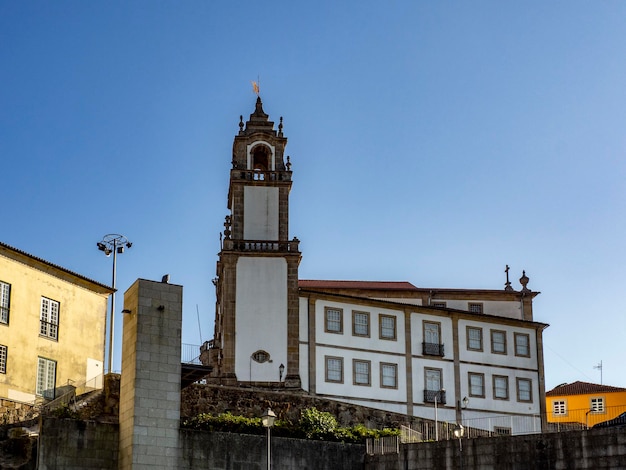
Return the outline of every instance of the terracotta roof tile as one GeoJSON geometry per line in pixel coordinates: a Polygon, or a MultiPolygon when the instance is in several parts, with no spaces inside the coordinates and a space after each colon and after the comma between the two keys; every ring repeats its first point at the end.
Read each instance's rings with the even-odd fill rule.
{"type": "Polygon", "coordinates": [[[573,382],[574,383],[560,385],[545,393],[548,396],[577,395],[584,394],[619,392],[626,391],[626,388],[616,387],[579,381],[573,382]]]}
{"type": "Polygon", "coordinates": [[[418,291],[417,287],[410,283],[405,281],[361,281],[339,280],[299,280],[299,287],[307,289],[357,289],[380,290],[393,290],[418,291]]]}

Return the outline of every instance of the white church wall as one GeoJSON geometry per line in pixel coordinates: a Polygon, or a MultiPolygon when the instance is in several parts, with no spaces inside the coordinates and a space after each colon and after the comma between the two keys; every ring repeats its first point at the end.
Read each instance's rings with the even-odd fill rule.
{"type": "Polygon", "coordinates": [[[469,398],[469,409],[484,415],[486,411],[498,414],[506,413],[523,414],[540,414],[539,384],[537,372],[533,371],[514,369],[484,365],[460,363],[460,372],[461,396],[469,398]],[[517,378],[530,380],[532,385],[531,396],[532,402],[519,401],[517,394],[517,378]],[[477,396],[470,394],[469,373],[480,374],[484,377],[484,397],[477,396]],[[508,377],[508,398],[500,399],[495,397],[493,376],[508,377]]]}
{"type": "Polygon", "coordinates": [[[456,299],[448,300],[444,298],[437,299],[432,302],[445,302],[447,308],[462,310],[469,310],[469,303],[479,303],[483,305],[483,314],[516,319],[523,319],[522,316],[521,304],[517,301],[485,301],[473,299],[468,299],[460,300],[456,299]]]}
{"type": "MultiPolygon", "coordinates": [[[[389,402],[401,402],[406,403],[407,399],[406,388],[406,361],[403,355],[388,354],[359,350],[322,346],[316,346],[316,390],[318,394],[333,395],[340,397],[389,402]],[[341,382],[331,382],[326,379],[326,361],[327,357],[340,358],[343,365],[341,382]],[[381,383],[381,363],[397,365],[397,384],[395,388],[383,387],[381,383]],[[354,360],[369,362],[370,366],[370,380],[369,385],[355,385],[354,360]]],[[[371,403],[367,405],[379,408],[378,404],[371,403]]]]}
{"type": "Polygon", "coordinates": [[[423,314],[415,312],[411,314],[411,350],[413,355],[423,355],[422,343],[425,342],[424,335],[424,322],[438,323],[440,326],[440,340],[444,347],[444,358],[451,359],[454,353],[453,348],[453,331],[452,322],[450,318],[446,316],[440,316],[423,314]]]}
{"type": "Polygon", "coordinates": [[[343,302],[334,302],[323,300],[317,300],[315,304],[316,316],[315,335],[317,344],[333,345],[348,348],[355,348],[404,354],[405,350],[405,336],[404,315],[402,311],[359,304],[343,302]],[[328,307],[342,310],[342,333],[337,333],[326,331],[325,316],[325,310],[328,307]],[[369,336],[359,336],[353,334],[353,312],[369,312],[369,336]],[[380,328],[381,316],[393,317],[395,321],[396,334],[394,339],[381,339],[380,328]]]}
{"type": "MultiPolygon", "coordinates": [[[[278,381],[278,369],[281,363],[287,368],[287,264],[285,258],[255,257],[240,257],[237,266],[237,283],[236,300],[238,312],[245,312],[247,315],[238,315],[235,320],[236,336],[236,355],[235,372],[239,381],[278,381]],[[258,350],[269,352],[271,362],[259,363],[251,359],[251,355],[258,350]]],[[[283,377],[289,373],[285,368],[283,377]]]]}
{"type": "Polygon", "coordinates": [[[276,241],[279,237],[279,188],[275,187],[253,186],[244,186],[244,239],[249,240],[269,240],[276,241]]]}
{"type": "Polygon", "coordinates": [[[486,364],[490,364],[496,366],[505,366],[514,368],[531,369],[538,369],[538,363],[536,341],[536,333],[534,329],[520,327],[495,323],[491,323],[475,321],[460,320],[458,324],[459,332],[459,355],[461,361],[486,364]],[[492,343],[491,330],[495,330],[504,332],[506,336],[506,354],[492,353],[492,343]],[[482,351],[468,349],[468,327],[479,328],[482,330],[482,351]],[[527,335],[529,342],[528,352],[530,357],[516,355],[515,346],[515,334],[527,335]]]}

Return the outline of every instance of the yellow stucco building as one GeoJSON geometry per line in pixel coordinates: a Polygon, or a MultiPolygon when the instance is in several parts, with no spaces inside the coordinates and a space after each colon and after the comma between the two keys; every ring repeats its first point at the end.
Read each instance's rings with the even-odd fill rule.
{"type": "Polygon", "coordinates": [[[89,381],[97,381],[103,372],[104,351],[106,328],[107,300],[113,290],[109,287],[0,242],[0,398],[23,403],[33,403],[39,398],[54,398],[60,387],[68,385],[79,386],[89,381]]]}
{"type": "Polygon", "coordinates": [[[577,381],[572,383],[559,385],[546,393],[546,408],[548,412],[548,422],[563,426],[570,425],[577,425],[581,427],[591,427],[595,425],[612,419],[626,411],[626,388],[577,381]]]}

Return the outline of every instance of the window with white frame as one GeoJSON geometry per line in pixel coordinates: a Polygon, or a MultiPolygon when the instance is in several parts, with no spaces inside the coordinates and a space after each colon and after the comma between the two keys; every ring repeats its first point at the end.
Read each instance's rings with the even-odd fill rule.
{"type": "Polygon", "coordinates": [[[380,339],[395,340],[396,338],[396,317],[392,315],[384,315],[379,315],[380,331],[380,339]]]}
{"type": "Polygon", "coordinates": [[[494,375],[493,378],[493,393],[494,399],[509,400],[509,394],[508,377],[504,376],[494,375]]]}
{"type": "Polygon", "coordinates": [[[506,336],[506,331],[500,330],[491,330],[491,352],[495,354],[507,354],[506,336]]]}
{"type": "Polygon", "coordinates": [[[469,388],[469,392],[470,396],[477,397],[485,397],[484,384],[484,374],[480,373],[475,373],[469,372],[468,374],[469,388]]]}
{"type": "Polygon", "coordinates": [[[332,333],[343,333],[343,311],[342,309],[326,307],[325,310],[325,331],[332,333]]]}
{"type": "Polygon", "coordinates": [[[325,356],[325,380],[328,382],[343,383],[343,358],[339,357],[325,356]]]}
{"type": "Polygon", "coordinates": [[[38,362],[36,392],[37,395],[49,399],[53,399],[54,397],[56,378],[56,361],[39,357],[38,362]]]}
{"type": "Polygon", "coordinates": [[[553,415],[557,416],[560,415],[566,415],[567,413],[567,409],[565,400],[554,400],[553,403],[553,415]]]}
{"type": "Polygon", "coordinates": [[[371,362],[369,361],[353,359],[353,381],[354,385],[360,385],[367,386],[371,385],[371,362]]]}
{"type": "Polygon", "coordinates": [[[42,297],[41,301],[40,324],[40,335],[51,339],[58,340],[59,313],[59,302],[43,297],[42,297]]]}
{"type": "Polygon", "coordinates": [[[381,388],[397,388],[397,364],[385,363],[380,363],[381,388]]]}
{"type": "Polygon", "coordinates": [[[467,333],[467,350],[481,351],[483,350],[482,341],[482,328],[468,326],[466,331],[467,333]]]}
{"type": "Polygon", "coordinates": [[[0,373],[6,374],[7,360],[7,354],[8,350],[7,346],[3,345],[0,345],[0,373]]]}
{"type": "Polygon", "coordinates": [[[605,410],[604,402],[604,398],[602,397],[592,397],[590,401],[590,406],[591,412],[596,413],[603,413],[605,410]]]}
{"type": "Polygon", "coordinates": [[[352,319],[353,335],[357,336],[370,337],[370,315],[368,312],[352,311],[352,319]]]}
{"type": "Polygon", "coordinates": [[[528,334],[520,333],[514,333],[515,351],[515,356],[530,357],[530,337],[528,334]]]}
{"type": "Polygon", "coordinates": [[[519,402],[532,402],[532,383],[530,379],[517,378],[517,398],[519,402]]]}
{"type": "Polygon", "coordinates": [[[9,323],[9,318],[10,296],[10,284],[0,281],[0,323],[7,324],[9,323]]]}

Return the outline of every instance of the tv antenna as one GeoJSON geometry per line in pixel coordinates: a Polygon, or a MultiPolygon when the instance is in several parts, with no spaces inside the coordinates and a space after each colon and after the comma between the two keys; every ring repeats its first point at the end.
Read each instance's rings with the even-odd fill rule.
{"type": "Polygon", "coordinates": [[[603,378],[602,376],[603,364],[601,359],[600,363],[595,366],[592,367],[595,369],[599,369],[600,371],[601,380],[600,383],[602,386],[603,382],[603,378]]]}

